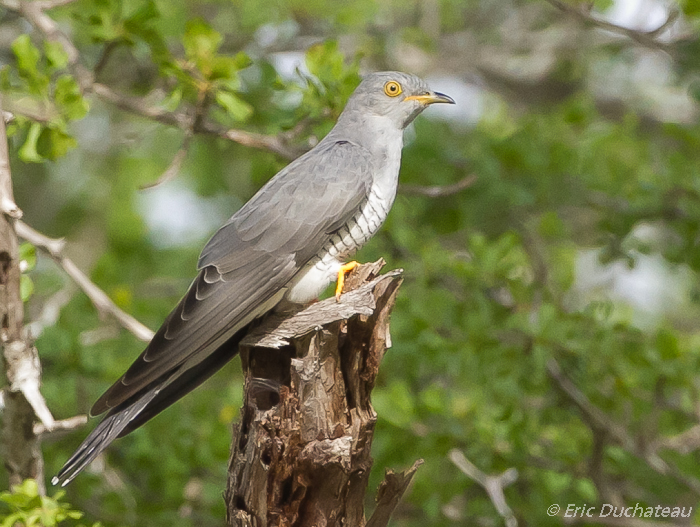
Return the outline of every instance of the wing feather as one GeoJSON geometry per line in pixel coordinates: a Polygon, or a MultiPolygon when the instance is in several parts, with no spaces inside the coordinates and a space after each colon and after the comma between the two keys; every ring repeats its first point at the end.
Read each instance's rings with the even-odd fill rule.
{"type": "Polygon", "coordinates": [[[181,301],[169,315],[148,346],[122,377],[99,398],[90,414],[97,415],[117,407],[141,392],[148,393],[153,382],[160,382],[182,366],[201,362],[244,325],[261,313],[303,266],[318,253],[331,235],[354,216],[367,198],[371,184],[372,166],[369,152],[349,142],[323,141],[314,149],[290,164],[272,179],[222,227],[214,235],[202,251],[198,264],[199,273],[181,301]]]}

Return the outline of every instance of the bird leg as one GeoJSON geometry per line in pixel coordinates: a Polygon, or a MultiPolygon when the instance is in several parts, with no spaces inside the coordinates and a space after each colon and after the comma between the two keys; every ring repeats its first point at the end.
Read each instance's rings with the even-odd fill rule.
{"type": "Polygon", "coordinates": [[[340,297],[342,292],[345,280],[345,275],[355,268],[360,265],[357,261],[352,261],[342,265],[338,271],[337,284],[335,295],[336,301],[340,301],[340,297]]]}

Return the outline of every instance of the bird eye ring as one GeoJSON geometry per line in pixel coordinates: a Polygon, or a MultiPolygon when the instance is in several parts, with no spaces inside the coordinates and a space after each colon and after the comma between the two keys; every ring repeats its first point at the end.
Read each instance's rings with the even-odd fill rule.
{"type": "Polygon", "coordinates": [[[400,84],[395,81],[388,81],[384,86],[384,90],[385,94],[391,97],[395,97],[402,93],[402,89],[400,84]]]}

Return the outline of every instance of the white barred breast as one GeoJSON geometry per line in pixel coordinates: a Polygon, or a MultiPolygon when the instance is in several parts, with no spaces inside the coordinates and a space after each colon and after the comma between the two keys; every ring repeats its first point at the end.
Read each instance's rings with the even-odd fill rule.
{"type": "Polygon", "coordinates": [[[385,220],[392,205],[396,194],[397,179],[395,176],[393,185],[382,186],[374,184],[371,190],[368,199],[357,214],[333,236],[297,276],[291,284],[286,295],[286,299],[295,303],[305,303],[317,298],[330,283],[336,280],[340,268],[345,261],[349,257],[362,247],[379,229],[385,220]]]}
{"type": "Polygon", "coordinates": [[[375,116],[373,125],[376,135],[383,140],[375,142],[369,147],[374,163],[374,178],[367,200],[354,217],[335,233],[319,252],[296,276],[289,284],[285,299],[295,303],[306,303],[318,297],[331,282],[335,281],[342,264],[368,241],[378,230],[386,219],[396,196],[403,143],[403,132],[387,119],[380,118],[375,116]]]}

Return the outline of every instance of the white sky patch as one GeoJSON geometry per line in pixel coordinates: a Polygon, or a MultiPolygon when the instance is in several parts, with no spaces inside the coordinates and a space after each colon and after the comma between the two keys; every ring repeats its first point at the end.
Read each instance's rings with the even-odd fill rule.
{"type": "Polygon", "coordinates": [[[297,69],[306,75],[311,75],[305,63],[305,54],[302,52],[291,51],[293,52],[280,52],[270,55],[270,60],[279,75],[283,80],[292,81],[299,83],[300,79],[297,73],[297,69]]]}
{"type": "Polygon", "coordinates": [[[81,150],[98,153],[106,153],[112,146],[113,136],[112,123],[107,113],[103,111],[98,111],[94,112],[89,112],[84,118],[71,123],[71,130],[75,135],[76,139],[80,145],[81,150]]]}
{"type": "Polygon", "coordinates": [[[270,23],[262,25],[255,33],[255,42],[263,49],[278,45],[282,42],[288,41],[295,37],[299,32],[299,26],[297,22],[293,20],[287,20],[280,23],[270,23]]]}
{"type": "Polygon", "coordinates": [[[467,83],[457,78],[449,76],[432,76],[425,79],[432,90],[446,94],[455,100],[456,105],[440,104],[432,105],[429,110],[429,115],[433,118],[449,121],[455,124],[470,126],[476,124],[481,117],[484,109],[483,98],[483,90],[475,85],[467,83]]]}
{"type": "Polygon", "coordinates": [[[220,199],[207,199],[199,196],[182,182],[175,180],[155,188],[142,191],[139,195],[138,202],[139,209],[149,230],[149,236],[157,246],[162,247],[186,246],[195,243],[200,243],[204,239],[212,235],[235,210],[230,201],[228,212],[220,199]]]}
{"type": "Polygon", "coordinates": [[[589,301],[601,295],[614,302],[624,302],[639,310],[635,316],[635,322],[643,326],[657,321],[659,316],[672,313],[684,304],[687,298],[687,282],[688,274],[684,268],[670,266],[660,254],[643,255],[636,253],[634,266],[631,270],[625,262],[619,261],[608,264],[600,264],[598,250],[583,250],[579,255],[576,262],[576,282],[574,288],[585,300],[589,301]]]}
{"type": "Polygon", "coordinates": [[[665,22],[668,16],[668,9],[665,4],[656,0],[618,0],[603,14],[604,18],[608,21],[627,28],[646,31],[655,29],[665,22]]]}

